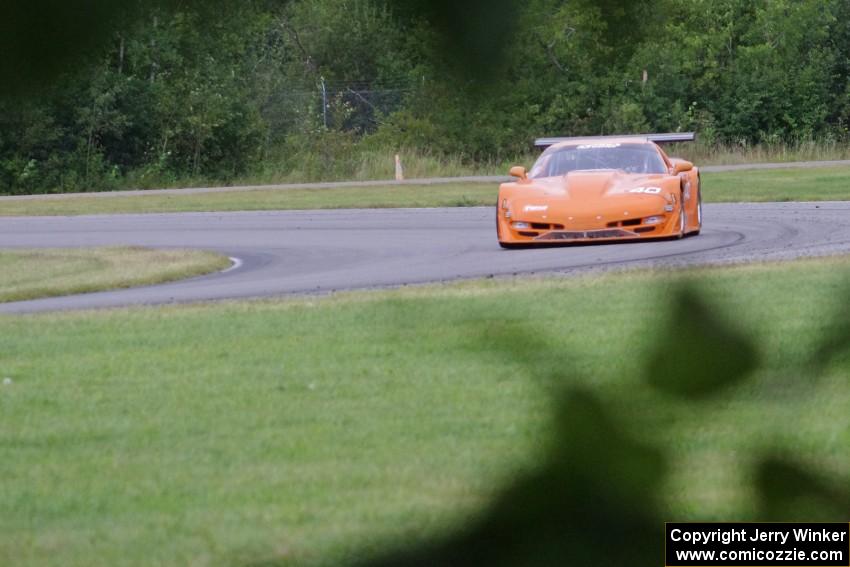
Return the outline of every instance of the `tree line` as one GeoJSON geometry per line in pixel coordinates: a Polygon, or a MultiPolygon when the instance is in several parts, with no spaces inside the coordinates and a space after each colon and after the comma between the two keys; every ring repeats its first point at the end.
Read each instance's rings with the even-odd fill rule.
{"type": "Polygon", "coordinates": [[[100,41],[37,90],[0,98],[0,193],[80,191],[197,181],[225,182],[309,163],[305,176],[319,178],[346,172],[332,165],[361,152],[409,148],[476,161],[500,159],[525,152],[534,136],[696,130],[707,143],[765,144],[803,140],[846,140],[850,108],[850,6],[845,0],[601,0],[503,0],[465,5],[419,0],[251,0],[203,10],[179,2],[154,4],[139,10],[136,18],[115,19],[100,41]]]}

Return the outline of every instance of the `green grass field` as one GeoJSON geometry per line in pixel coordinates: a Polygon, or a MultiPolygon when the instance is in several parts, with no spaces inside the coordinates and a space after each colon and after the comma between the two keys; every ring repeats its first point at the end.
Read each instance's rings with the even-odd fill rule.
{"type": "Polygon", "coordinates": [[[468,519],[507,478],[531,466],[549,434],[550,385],[539,382],[520,361],[506,359],[483,338],[497,331],[527,329],[529,358],[572,352],[562,372],[564,383],[584,385],[605,399],[617,417],[644,425],[632,433],[667,446],[674,460],[666,494],[671,519],[745,520],[753,516],[755,497],[747,488],[748,466],[761,447],[789,446],[799,460],[847,479],[850,468],[850,391],[846,384],[850,360],[841,358],[819,382],[805,376],[806,354],[828,326],[836,299],[850,287],[850,258],[676,272],[633,272],[567,279],[494,280],[327,297],[0,318],[0,565],[173,565],[336,565],[390,543],[442,532],[468,519]],[[684,407],[646,388],[641,378],[642,360],[666,316],[672,290],[681,279],[698,280],[707,300],[737,327],[758,337],[764,366],[754,379],[717,398],[684,407]]]}
{"type": "Polygon", "coordinates": [[[107,247],[86,249],[42,249],[0,250],[0,302],[16,301],[46,297],[162,283],[204,274],[224,269],[230,265],[228,258],[211,252],[188,250],[156,250],[137,247],[107,247]]]}
{"type": "Polygon", "coordinates": [[[707,202],[745,202],[850,200],[850,168],[838,168],[791,169],[781,170],[755,170],[735,172],[707,173],[702,175],[705,192],[704,197],[707,202]]]}
{"type": "MultiPolygon", "coordinates": [[[[492,205],[496,199],[497,185],[492,183],[467,183],[442,185],[408,185],[358,188],[283,190],[263,190],[198,194],[92,197],[88,196],[43,200],[16,200],[0,201],[0,216],[105,214],[112,213],[311,209],[334,208],[427,207],[443,207],[492,205]]],[[[817,169],[763,170],[703,174],[705,202],[836,200],[850,199],[850,167],[817,169]]]]}

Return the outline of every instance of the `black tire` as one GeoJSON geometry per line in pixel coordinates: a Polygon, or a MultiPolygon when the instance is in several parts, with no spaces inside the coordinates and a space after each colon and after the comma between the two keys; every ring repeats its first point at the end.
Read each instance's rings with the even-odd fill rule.
{"type": "Polygon", "coordinates": [[[698,226],[696,230],[691,233],[695,236],[699,235],[701,231],[703,220],[702,202],[701,187],[701,183],[698,187],[698,206],[697,210],[698,214],[698,226]]]}
{"type": "Polygon", "coordinates": [[[686,234],[686,218],[684,206],[685,206],[684,201],[680,198],[679,226],[679,232],[676,238],[681,240],[686,234]]]}
{"type": "Polygon", "coordinates": [[[498,242],[500,247],[504,249],[513,249],[518,246],[514,244],[505,243],[500,240],[499,210],[499,202],[497,198],[496,208],[496,212],[495,216],[497,237],[498,242]]]}
{"type": "Polygon", "coordinates": [[[530,246],[526,244],[516,243],[507,243],[500,241],[499,242],[500,247],[504,249],[520,249],[527,248],[530,246]]]}

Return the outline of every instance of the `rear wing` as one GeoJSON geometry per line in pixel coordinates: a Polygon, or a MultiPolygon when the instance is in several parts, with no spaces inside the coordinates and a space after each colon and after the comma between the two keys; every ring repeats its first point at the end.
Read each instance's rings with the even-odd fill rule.
{"type": "Polygon", "coordinates": [[[540,138],[535,141],[535,146],[539,148],[546,148],[558,143],[571,141],[580,142],[603,142],[616,139],[624,139],[647,140],[659,144],[679,142],[691,142],[695,140],[696,135],[693,131],[688,133],[672,133],[652,134],[630,135],[596,136],[586,137],[560,137],[540,138]]]}

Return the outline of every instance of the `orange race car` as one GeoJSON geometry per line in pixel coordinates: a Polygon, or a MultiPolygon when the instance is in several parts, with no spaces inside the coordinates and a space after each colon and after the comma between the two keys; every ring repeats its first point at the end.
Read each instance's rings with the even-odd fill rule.
{"type": "Polygon", "coordinates": [[[513,167],[509,173],[518,180],[500,185],[496,214],[498,241],[503,248],[576,242],[630,240],[680,237],[701,232],[702,210],[699,170],[689,161],[668,157],[658,144],[694,140],[694,133],[611,136],[579,138],[544,138],[536,141],[536,146],[546,148],[529,173],[521,166],[513,167]]]}

